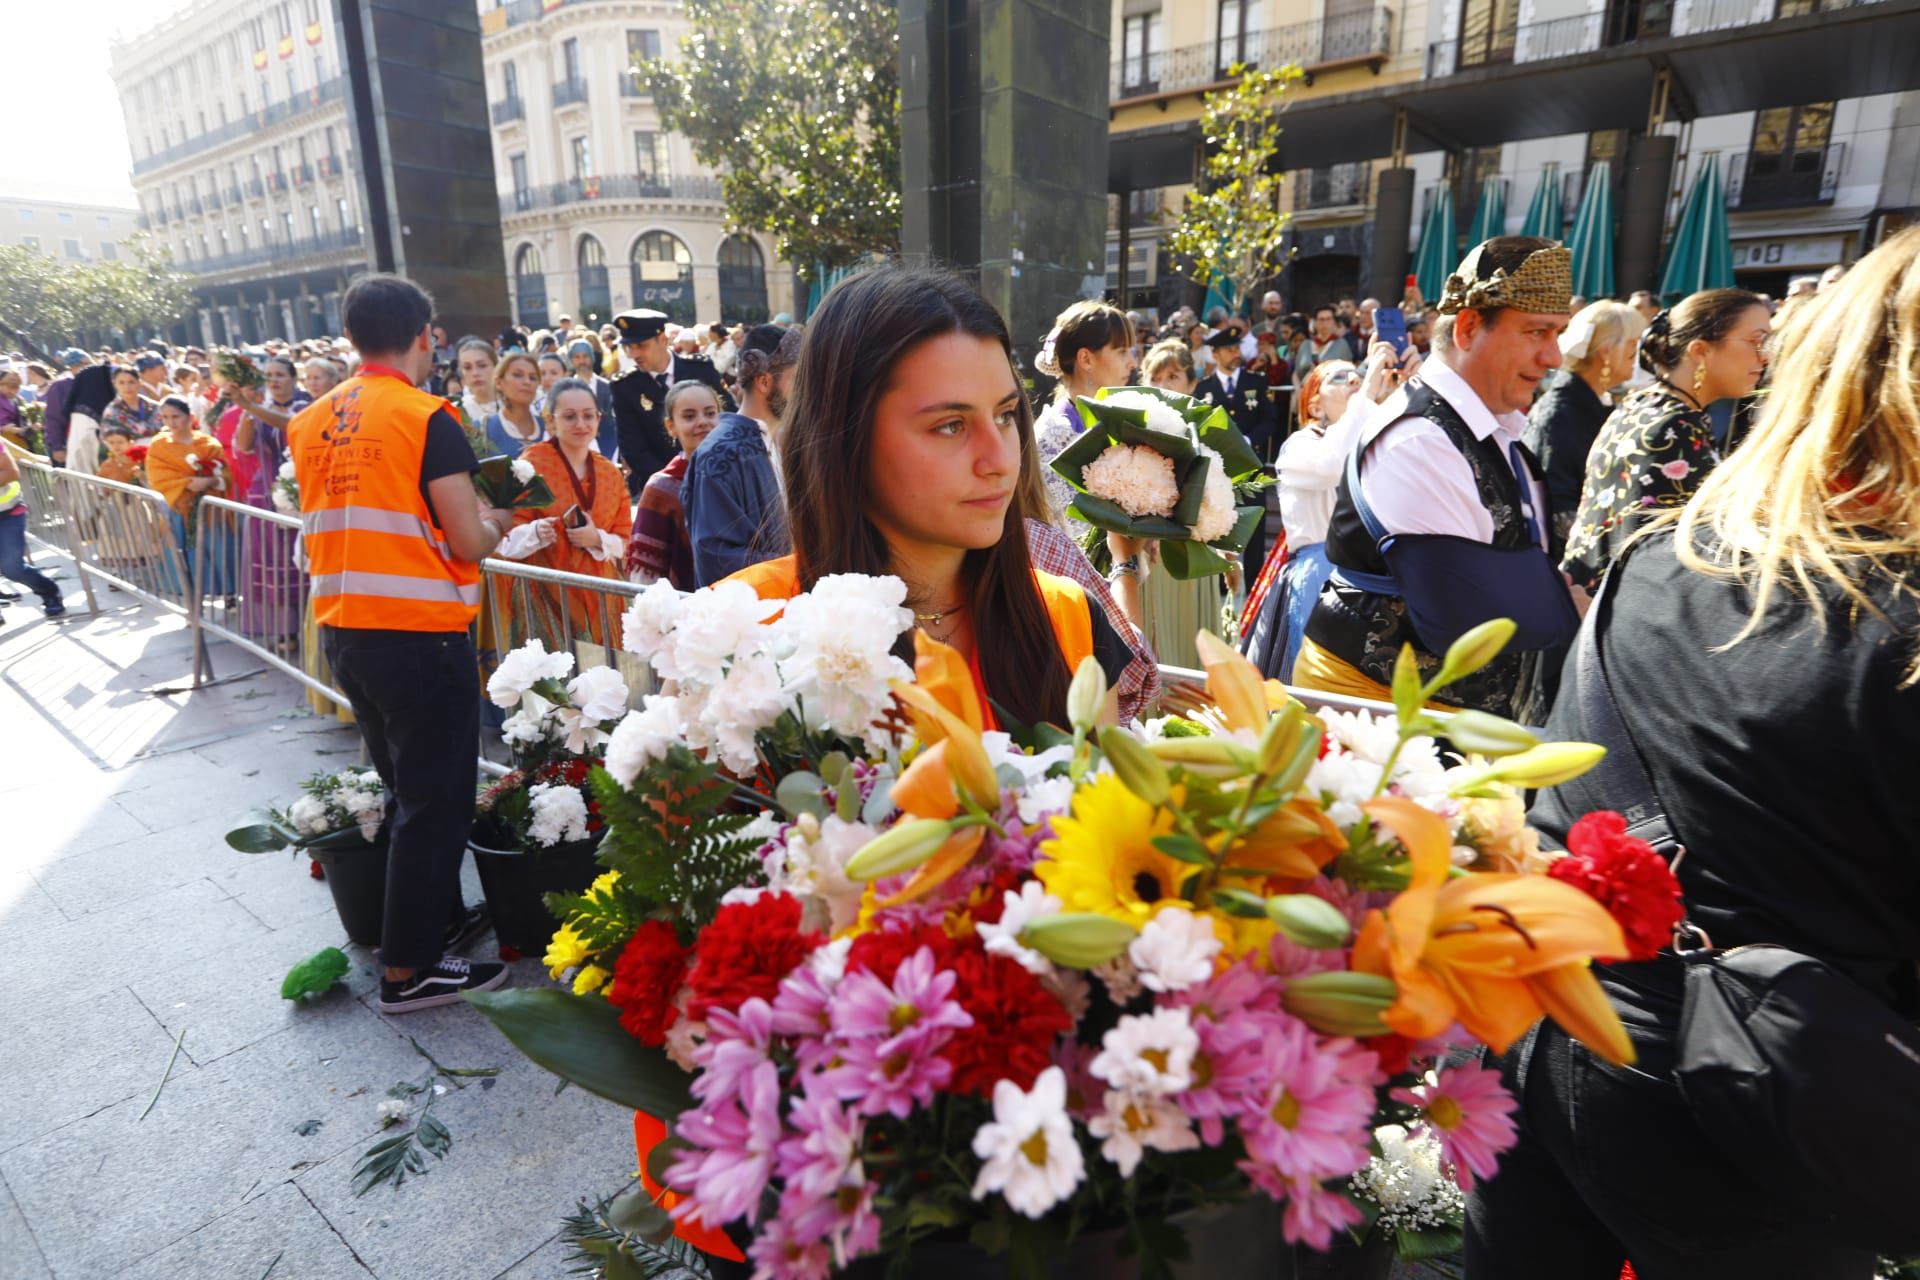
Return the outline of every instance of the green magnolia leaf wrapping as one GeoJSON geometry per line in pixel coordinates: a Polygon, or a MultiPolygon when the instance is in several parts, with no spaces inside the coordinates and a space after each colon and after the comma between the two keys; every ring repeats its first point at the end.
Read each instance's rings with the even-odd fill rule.
{"type": "Polygon", "coordinates": [[[620,1026],[618,1010],[600,996],[577,996],[553,988],[515,988],[464,995],[533,1062],[580,1087],[619,1104],[669,1121],[692,1105],[688,1077],[661,1051],[642,1044],[620,1026]]]}

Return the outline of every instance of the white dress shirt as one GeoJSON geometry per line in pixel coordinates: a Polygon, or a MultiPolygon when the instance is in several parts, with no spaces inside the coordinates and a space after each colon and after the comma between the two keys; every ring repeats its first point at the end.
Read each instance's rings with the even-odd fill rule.
{"type": "Polygon", "coordinates": [[[1337,489],[1349,456],[1378,405],[1358,389],[1353,392],[1340,419],[1325,428],[1305,427],[1286,438],[1275,463],[1279,484],[1279,505],[1289,547],[1297,550],[1325,541],[1337,498],[1337,489]]]}
{"type": "MultiPolygon", "coordinates": [[[[1368,423],[1393,422],[1375,438],[1362,462],[1361,481],[1366,498],[1383,527],[1390,533],[1455,535],[1491,543],[1495,534],[1492,517],[1481,500],[1470,464],[1438,425],[1429,419],[1405,416],[1407,397],[1403,388],[1387,400],[1368,423]]],[[[1494,415],[1458,374],[1431,356],[1422,365],[1417,376],[1453,407],[1478,440],[1492,438],[1503,457],[1522,436],[1528,419],[1518,411],[1494,415]]],[[[1544,544],[1547,527],[1544,486],[1535,478],[1530,480],[1531,500],[1544,544]]]]}

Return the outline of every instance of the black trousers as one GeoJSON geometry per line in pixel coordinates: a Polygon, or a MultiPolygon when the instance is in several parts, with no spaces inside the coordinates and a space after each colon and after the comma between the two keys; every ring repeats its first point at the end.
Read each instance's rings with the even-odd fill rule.
{"type": "Polygon", "coordinates": [[[339,629],[321,626],[321,641],[341,692],[346,693],[374,765],[388,791],[389,854],[381,955],[383,965],[398,968],[425,968],[441,958],[450,905],[458,902],[460,868],[474,815],[477,773],[479,687],[475,652],[468,634],[339,629]]]}
{"type": "Polygon", "coordinates": [[[1468,1204],[1465,1273],[1476,1280],[1616,1280],[1626,1259],[1643,1280],[1868,1280],[1874,1273],[1874,1256],[1822,1236],[1806,1211],[1775,1197],[1766,1186],[1766,1170],[1739,1170],[1718,1154],[1695,1123],[1670,1075],[1674,1056],[1670,1028],[1627,1025],[1640,1059],[1624,1069],[1604,1062],[1548,1022],[1509,1052],[1501,1066],[1505,1082],[1519,1100],[1520,1143],[1503,1157],[1496,1178],[1477,1187],[1468,1204]]]}

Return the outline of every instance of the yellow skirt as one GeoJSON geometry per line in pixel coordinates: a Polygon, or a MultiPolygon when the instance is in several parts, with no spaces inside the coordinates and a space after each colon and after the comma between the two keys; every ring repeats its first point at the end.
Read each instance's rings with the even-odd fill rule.
{"type": "MultiPolygon", "coordinates": [[[[1392,704],[1392,690],[1367,676],[1357,668],[1303,637],[1301,650],[1296,658],[1290,684],[1298,688],[1392,704]]],[[[1424,709],[1444,713],[1458,712],[1460,707],[1430,700],[1424,709]]]]}

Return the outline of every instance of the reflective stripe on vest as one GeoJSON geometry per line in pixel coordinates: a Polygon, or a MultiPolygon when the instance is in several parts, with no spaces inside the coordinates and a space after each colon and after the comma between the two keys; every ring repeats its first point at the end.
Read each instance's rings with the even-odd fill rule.
{"type": "Polygon", "coordinates": [[[345,595],[373,596],[399,600],[439,601],[477,607],[482,596],[479,585],[461,585],[450,581],[361,571],[344,571],[330,574],[316,574],[311,577],[311,595],[316,598],[345,595]]]}
{"type": "Polygon", "coordinates": [[[369,507],[355,506],[306,512],[302,517],[302,532],[307,535],[355,530],[419,538],[429,543],[443,558],[452,559],[451,550],[429,523],[410,513],[369,507]]]}

